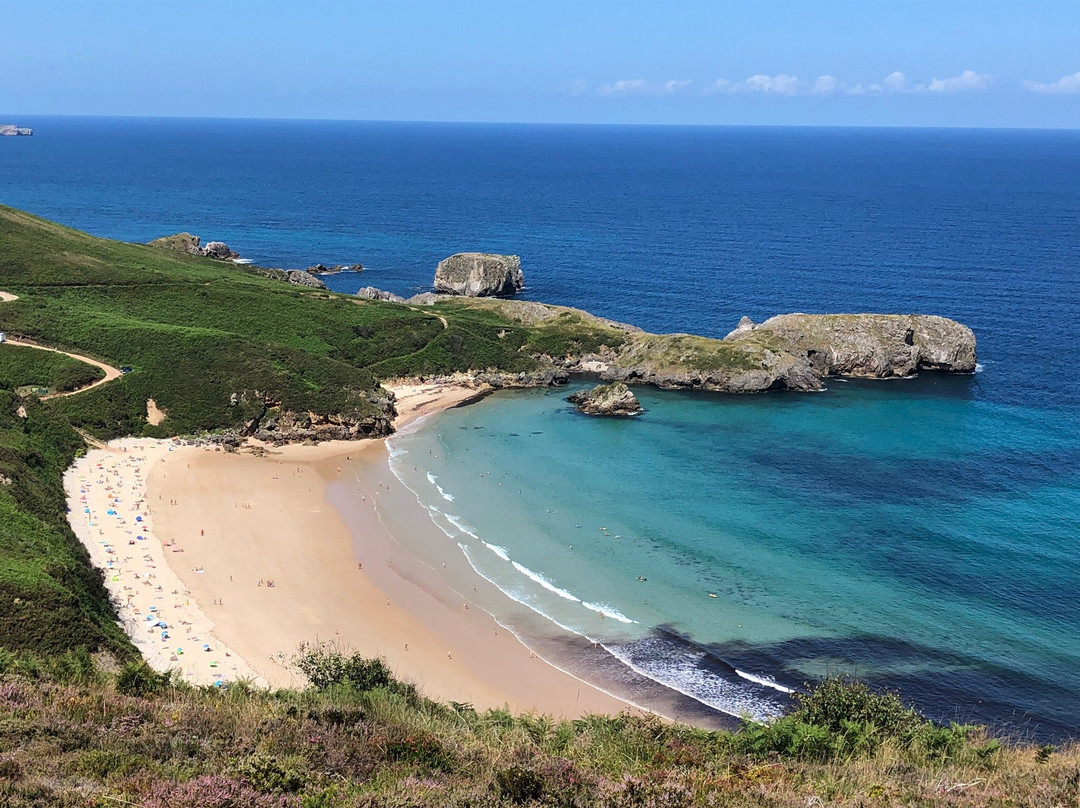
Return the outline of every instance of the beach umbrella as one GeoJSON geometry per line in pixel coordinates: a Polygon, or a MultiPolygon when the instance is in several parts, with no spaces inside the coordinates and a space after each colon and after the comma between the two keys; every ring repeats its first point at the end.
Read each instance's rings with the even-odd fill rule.
{"type": "Polygon", "coordinates": [[[164,641],[168,639],[169,639],[169,634],[167,631],[163,630],[162,632],[161,630],[161,640],[164,641]]]}
{"type": "Polygon", "coordinates": [[[142,518],[141,516],[137,516],[136,518],[136,522],[142,522],[142,518]]]}

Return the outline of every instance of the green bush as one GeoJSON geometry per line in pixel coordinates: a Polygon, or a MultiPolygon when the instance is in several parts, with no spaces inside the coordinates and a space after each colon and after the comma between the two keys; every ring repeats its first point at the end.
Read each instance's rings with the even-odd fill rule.
{"type": "Polygon", "coordinates": [[[159,673],[150,668],[146,663],[140,660],[126,663],[117,674],[116,679],[117,690],[122,694],[132,696],[143,696],[161,692],[172,684],[172,676],[170,672],[159,673]]]}
{"type": "Polygon", "coordinates": [[[274,756],[263,754],[254,754],[233,767],[233,773],[240,779],[258,791],[276,793],[297,793],[307,785],[308,778],[293,767],[284,765],[274,756]]]}

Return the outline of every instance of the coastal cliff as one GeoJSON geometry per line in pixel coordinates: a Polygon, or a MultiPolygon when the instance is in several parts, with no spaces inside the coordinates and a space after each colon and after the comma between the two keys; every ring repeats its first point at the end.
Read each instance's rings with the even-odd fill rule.
{"type": "Polygon", "coordinates": [[[736,394],[758,393],[773,390],[812,391],[823,389],[823,379],[833,376],[880,378],[908,377],[920,371],[973,373],[976,363],[976,339],[970,328],[947,318],[929,315],[860,314],[783,314],[756,325],[747,318],[722,340],[686,334],[653,334],[576,309],[514,300],[467,300],[434,296],[421,301],[437,311],[466,307],[495,313],[529,328],[532,333],[520,347],[540,364],[540,369],[520,379],[488,369],[475,372],[477,379],[497,387],[557,383],[568,373],[597,373],[603,380],[652,385],[664,389],[697,389],[736,394]]]}

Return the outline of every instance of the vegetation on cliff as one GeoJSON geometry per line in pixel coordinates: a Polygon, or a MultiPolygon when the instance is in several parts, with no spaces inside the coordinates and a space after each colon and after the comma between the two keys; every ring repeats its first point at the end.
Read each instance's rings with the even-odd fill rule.
{"type": "Polygon", "coordinates": [[[31,660],[0,654],[0,803],[16,808],[132,805],[153,808],[327,808],[331,806],[529,806],[676,808],[696,806],[1065,806],[1077,802],[1080,751],[1003,747],[975,727],[931,725],[890,694],[874,694],[857,684],[832,679],[804,698],[793,715],[767,727],[748,725],[738,733],[708,731],[627,715],[561,721],[498,710],[478,712],[467,705],[433,703],[393,679],[379,662],[320,651],[300,659],[314,685],[304,690],[257,692],[241,684],[222,689],[184,687],[133,662],[114,676],[72,665],[48,673],[31,660]]]}

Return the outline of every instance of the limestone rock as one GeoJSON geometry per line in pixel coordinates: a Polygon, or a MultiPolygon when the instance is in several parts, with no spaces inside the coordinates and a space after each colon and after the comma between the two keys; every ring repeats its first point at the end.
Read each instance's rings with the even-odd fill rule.
{"type": "Polygon", "coordinates": [[[406,302],[404,298],[398,295],[370,286],[360,289],[356,294],[357,297],[367,299],[398,303],[402,303],[406,302]]]}
{"type": "Polygon", "coordinates": [[[458,253],[439,262],[433,283],[438,292],[475,297],[512,295],[525,286],[519,256],[479,253],[458,253]]]}
{"type": "Polygon", "coordinates": [[[239,254],[232,251],[224,242],[216,241],[211,241],[203,249],[202,254],[215,259],[226,260],[239,257],[239,254]]]}
{"type": "Polygon", "coordinates": [[[579,411],[586,414],[612,416],[636,415],[642,411],[642,407],[634,395],[625,384],[618,382],[598,386],[590,390],[577,392],[567,397],[567,401],[576,404],[579,411]]]}
{"type": "Polygon", "coordinates": [[[880,378],[907,377],[923,369],[962,373],[974,372],[976,360],[976,340],[970,328],[943,317],[927,315],[845,314],[812,315],[787,314],[774,317],[747,329],[737,329],[724,340],[738,343],[771,345],[807,361],[815,374],[822,377],[835,375],[880,378]]]}
{"type": "Polygon", "coordinates": [[[284,278],[288,283],[309,288],[324,289],[328,288],[324,282],[307,271],[301,270],[284,270],[284,278]]]}
{"type": "Polygon", "coordinates": [[[425,306],[432,305],[438,302],[442,296],[429,292],[424,292],[413,296],[407,299],[405,302],[411,305],[423,305],[425,306]]]}
{"type": "Polygon", "coordinates": [[[327,266],[319,263],[307,268],[307,272],[313,275],[334,274],[345,272],[361,272],[365,268],[359,263],[348,265],[337,265],[327,266]]]}
{"type": "Polygon", "coordinates": [[[174,250],[190,254],[199,255],[203,254],[200,237],[186,232],[182,232],[169,236],[157,239],[149,242],[149,246],[174,250]]]}

